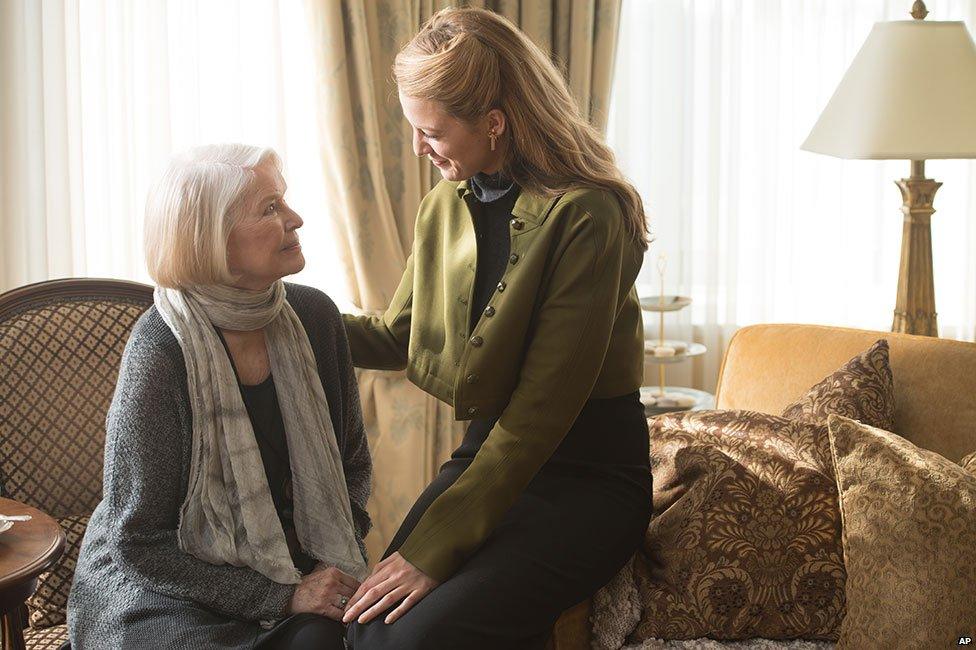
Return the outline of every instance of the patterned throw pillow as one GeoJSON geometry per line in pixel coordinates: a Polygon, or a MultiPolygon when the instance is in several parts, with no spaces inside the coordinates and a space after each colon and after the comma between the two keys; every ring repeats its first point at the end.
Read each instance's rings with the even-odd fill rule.
{"type": "Polygon", "coordinates": [[[29,610],[29,620],[31,628],[44,628],[66,623],[66,609],[68,597],[80,551],[81,544],[90,516],[86,515],[75,515],[58,520],[66,537],[64,553],[58,562],[48,571],[39,575],[37,590],[27,602],[29,610]]]}
{"type": "Polygon", "coordinates": [[[854,648],[871,647],[937,648],[955,646],[961,637],[973,637],[976,609],[972,586],[976,585],[976,476],[934,452],[922,449],[895,434],[838,416],[830,416],[828,424],[844,525],[843,537],[847,580],[847,615],[841,627],[838,646],[854,648]]]}
{"type": "Polygon", "coordinates": [[[865,422],[891,426],[894,415],[894,395],[887,340],[881,339],[817,384],[778,417],[752,411],[710,411],[667,414],[650,419],[655,515],[648,529],[644,548],[636,557],[633,569],[645,608],[631,640],[639,641],[651,638],[690,639],[701,637],[740,639],[753,637],[837,640],[845,613],[845,573],[841,540],[841,519],[827,429],[827,417],[835,413],[865,422]]]}
{"type": "Polygon", "coordinates": [[[643,549],[636,555],[634,572],[644,608],[638,626],[627,642],[641,642],[649,638],[690,639],[706,636],[719,639],[774,638],[836,639],[845,610],[845,575],[840,539],[841,525],[825,424],[793,420],[752,411],[701,411],[659,415],[649,420],[656,515],[648,529],[643,549]]]}
{"type": "Polygon", "coordinates": [[[792,419],[803,419],[809,421],[824,421],[831,413],[858,420],[866,424],[888,430],[893,430],[894,408],[894,396],[892,372],[889,363],[889,347],[886,339],[879,339],[871,348],[853,358],[840,368],[816,384],[801,398],[784,409],[781,416],[792,419]]]}
{"type": "Polygon", "coordinates": [[[634,557],[611,580],[593,595],[591,603],[592,612],[590,618],[592,626],[591,647],[595,650],[616,650],[623,647],[629,634],[634,630],[640,621],[643,608],[641,597],[636,584],[633,568],[634,557]]]}

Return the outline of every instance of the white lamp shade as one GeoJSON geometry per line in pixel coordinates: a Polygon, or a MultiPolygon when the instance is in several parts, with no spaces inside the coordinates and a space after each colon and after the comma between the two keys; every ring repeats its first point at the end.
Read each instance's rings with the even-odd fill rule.
{"type": "Polygon", "coordinates": [[[963,22],[911,21],[877,22],[803,145],[804,150],[850,159],[907,159],[976,158],[976,47],[963,22]]]}

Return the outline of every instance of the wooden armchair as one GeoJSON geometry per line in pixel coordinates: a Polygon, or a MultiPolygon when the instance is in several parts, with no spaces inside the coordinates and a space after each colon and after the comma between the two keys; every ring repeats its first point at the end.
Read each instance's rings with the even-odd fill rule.
{"type": "Polygon", "coordinates": [[[66,640],[65,611],[76,559],[87,518],[102,497],[102,472],[106,414],[114,392],[121,356],[133,325],[153,301],[151,286],[118,280],[65,279],[28,285],[0,295],[0,494],[43,510],[59,521],[68,541],[63,559],[39,582],[39,590],[31,600],[24,636],[28,648],[57,648],[66,640]]]}

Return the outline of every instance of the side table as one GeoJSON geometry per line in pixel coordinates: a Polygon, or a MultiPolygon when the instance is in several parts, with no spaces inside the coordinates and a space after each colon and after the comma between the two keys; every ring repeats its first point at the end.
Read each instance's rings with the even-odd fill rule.
{"type": "Polygon", "coordinates": [[[645,386],[640,388],[641,398],[644,404],[646,418],[668,412],[708,410],[715,408],[715,396],[708,392],[686,387],[682,387],[668,386],[664,388],[667,393],[676,393],[688,395],[694,397],[696,401],[694,405],[686,408],[674,407],[650,406],[646,397],[661,390],[658,386],[645,386]]]}
{"type": "Polygon", "coordinates": [[[63,531],[55,520],[41,511],[14,500],[0,497],[0,515],[30,515],[32,520],[24,522],[15,522],[11,528],[0,534],[0,612],[2,616],[2,641],[4,650],[24,650],[25,646],[23,635],[24,622],[22,612],[23,605],[36,589],[37,576],[49,569],[62,555],[65,543],[63,531]]]}

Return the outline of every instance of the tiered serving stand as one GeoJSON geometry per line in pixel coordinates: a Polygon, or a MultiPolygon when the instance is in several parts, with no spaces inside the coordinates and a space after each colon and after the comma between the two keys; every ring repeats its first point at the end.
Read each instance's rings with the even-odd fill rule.
{"type": "Polygon", "coordinates": [[[706,352],[706,348],[703,344],[665,338],[665,313],[676,312],[690,305],[692,301],[690,297],[663,294],[664,257],[662,255],[657,265],[661,275],[662,294],[640,297],[641,310],[658,313],[658,337],[645,339],[645,361],[658,366],[658,384],[654,386],[645,386],[640,389],[641,397],[647,416],[673,411],[714,409],[714,396],[708,392],[686,387],[667,386],[665,374],[667,365],[685,362],[706,352]]]}

